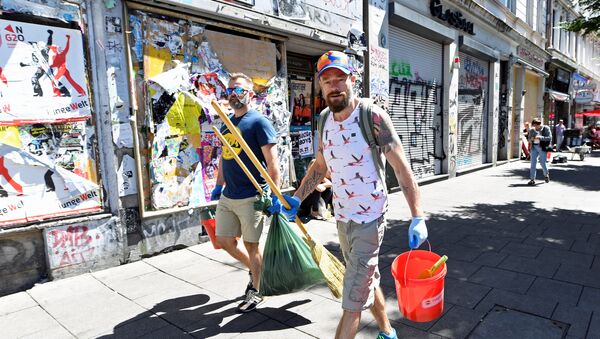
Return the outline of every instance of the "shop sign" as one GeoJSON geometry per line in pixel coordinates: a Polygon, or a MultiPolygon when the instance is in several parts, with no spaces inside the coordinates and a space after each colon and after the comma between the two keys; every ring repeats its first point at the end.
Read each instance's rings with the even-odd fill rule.
{"type": "Polygon", "coordinates": [[[534,51],[523,46],[517,46],[517,56],[523,60],[541,69],[544,69],[546,60],[546,58],[545,58],[534,52],[534,51]]]}
{"type": "Polygon", "coordinates": [[[451,26],[453,26],[460,30],[462,30],[472,35],[475,35],[473,28],[473,23],[465,19],[460,11],[454,11],[450,9],[446,9],[445,12],[440,0],[432,0],[430,3],[430,11],[431,15],[443,21],[445,21],[451,26]]]}
{"type": "Polygon", "coordinates": [[[572,79],[573,89],[577,91],[582,90],[592,90],[592,91],[596,89],[597,84],[589,79],[578,73],[573,73],[572,79]]]}
{"type": "Polygon", "coordinates": [[[578,104],[585,104],[591,102],[594,96],[593,92],[590,90],[581,90],[577,92],[575,96],[575,102],[578,104]]]}

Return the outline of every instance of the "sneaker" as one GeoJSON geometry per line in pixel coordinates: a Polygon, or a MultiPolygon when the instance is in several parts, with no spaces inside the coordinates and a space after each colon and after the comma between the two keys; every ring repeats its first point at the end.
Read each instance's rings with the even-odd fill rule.
{"type": "Polygon", "coordinates": [[[253,289],[253,283],[252,274],[250,270],[249,272],[249,281],[247,285],[245,290],[244,295],[247,295],[249,290],[252,289],[253,289]]]}
{"type": "Polygon", "coordinates": [[[545,178],[545,182],[548,183],[549,183],[550,179],[549,180],[549,175],[546,175],[545,178]]]}
{"type": "Polygon", "coordinates": [[[386,334],[384,331],[380,331],[378,335],[377,339],[395,339],[399,338],[397,336],[396,330],[392,328],[392,332],[390,334],[386,334]]]}
{"type": "Polygon", "coordinates": [[[535,181],[534,180],[530,180],[528,183],[529,186],[534,186],[535,185],[535,181]]]}
{"type": "Polygon", "coordinates": [[[262,303],[264,299],[262,295],[255,289],[251,288],[248,292],[244,301],[238,305],[237,309],[239,312],[246,313],[254,310],[258,305],[262,303]]]}

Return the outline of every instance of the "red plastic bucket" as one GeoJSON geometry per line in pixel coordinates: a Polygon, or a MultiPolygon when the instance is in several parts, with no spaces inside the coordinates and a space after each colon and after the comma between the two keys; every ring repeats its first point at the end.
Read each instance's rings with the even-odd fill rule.
{"type": "Polygon", "coordinates": [[[216,239],[216,233],[215,235],[216,229],[216,219],[212,218],[210,219],[206,219],[201,221],[202,224],[205,229],[214,248],[215,249],[220,249],[221,247],[217,244],[216,239]]]}
{"type": "Polygon", "coordinates": [[[440,256],[430,251],[418,250],[413,250],[401,254],[394,260],[391,270],[395,281],[396,291],[400,310],[406,319],[416,322],[428,322],[436,319],[442,314],[444,306],[444,279],[447,272],[447,268],[445,263],[436,270],[431,278],[421,279],[417,277],[425,270],[431,268],[440,258],[440,256]]]}

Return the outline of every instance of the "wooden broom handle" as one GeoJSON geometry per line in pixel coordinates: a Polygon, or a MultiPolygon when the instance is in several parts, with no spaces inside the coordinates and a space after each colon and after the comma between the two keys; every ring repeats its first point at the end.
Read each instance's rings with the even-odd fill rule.
{"type": "Polygon", "coordinates": [[[213,130],[214,132],[221,142],[228,150],[233,156],[238,165],[239,165],[257,190],[261,194],[264,192],[252,174],[239,157],[235,152],[230,144],[226,140],[217,128],[213,125],[213,130]]]}
{"type": "MultiPolygon", "coordinates": [[[[281,192],[268,173],[254,154],[237,129],[230,120],[217,101],[213,100],[211,104],[227,127],[232,134],[246,153],[246,154],[258,170],[263,178],[266,180],[271,190],[277,197],[282,204],[287,209],[291,209],[291,207],[287,201],[283,196],[281,192]]],[[[295,218],[296,223],[308,240],[312,240],[305,227],[298,217],[295,218]]]]}

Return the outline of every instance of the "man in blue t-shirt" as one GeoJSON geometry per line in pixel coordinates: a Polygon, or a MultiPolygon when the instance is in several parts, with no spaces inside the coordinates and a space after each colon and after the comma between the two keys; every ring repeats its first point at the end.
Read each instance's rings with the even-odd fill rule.
{"type": "MultiPolygon", "coordinates": [[[[216,239],[219,245],[233,257],[249,267],[250,281],[245,290],[246,298],[238,307],[239,312],[248,312],[253,310],[262,302],[263,298],[258,291],[259,287],[262,264],[262,254],[259,248],[259,242],[263,227],[263,212],[255,210],[254,203],[260,198],[256,189],[227,149],[223,148],[217,175],[217,184],[211,195],[211,200],[219,199],[216,214],[216,239]],[[238,237],[242,237],[245,249],[238,247],[238,237]]],[[[277,136],[272,124],[256,110],[250,108],[250,102],[254,94],[252,90],[253,82],[247,75],[240,73],[233,73],[231,77],[227,91],[229,103],[235,113],[229,117],[253,152],[267,170],[270,176],[279,187],[280,176],[277,152],[277,136]]],[[[222,126],[221,133],[261,186],[266,187],[266,181],[260,176],[259,172],[226,126],[222,126]]]]}

